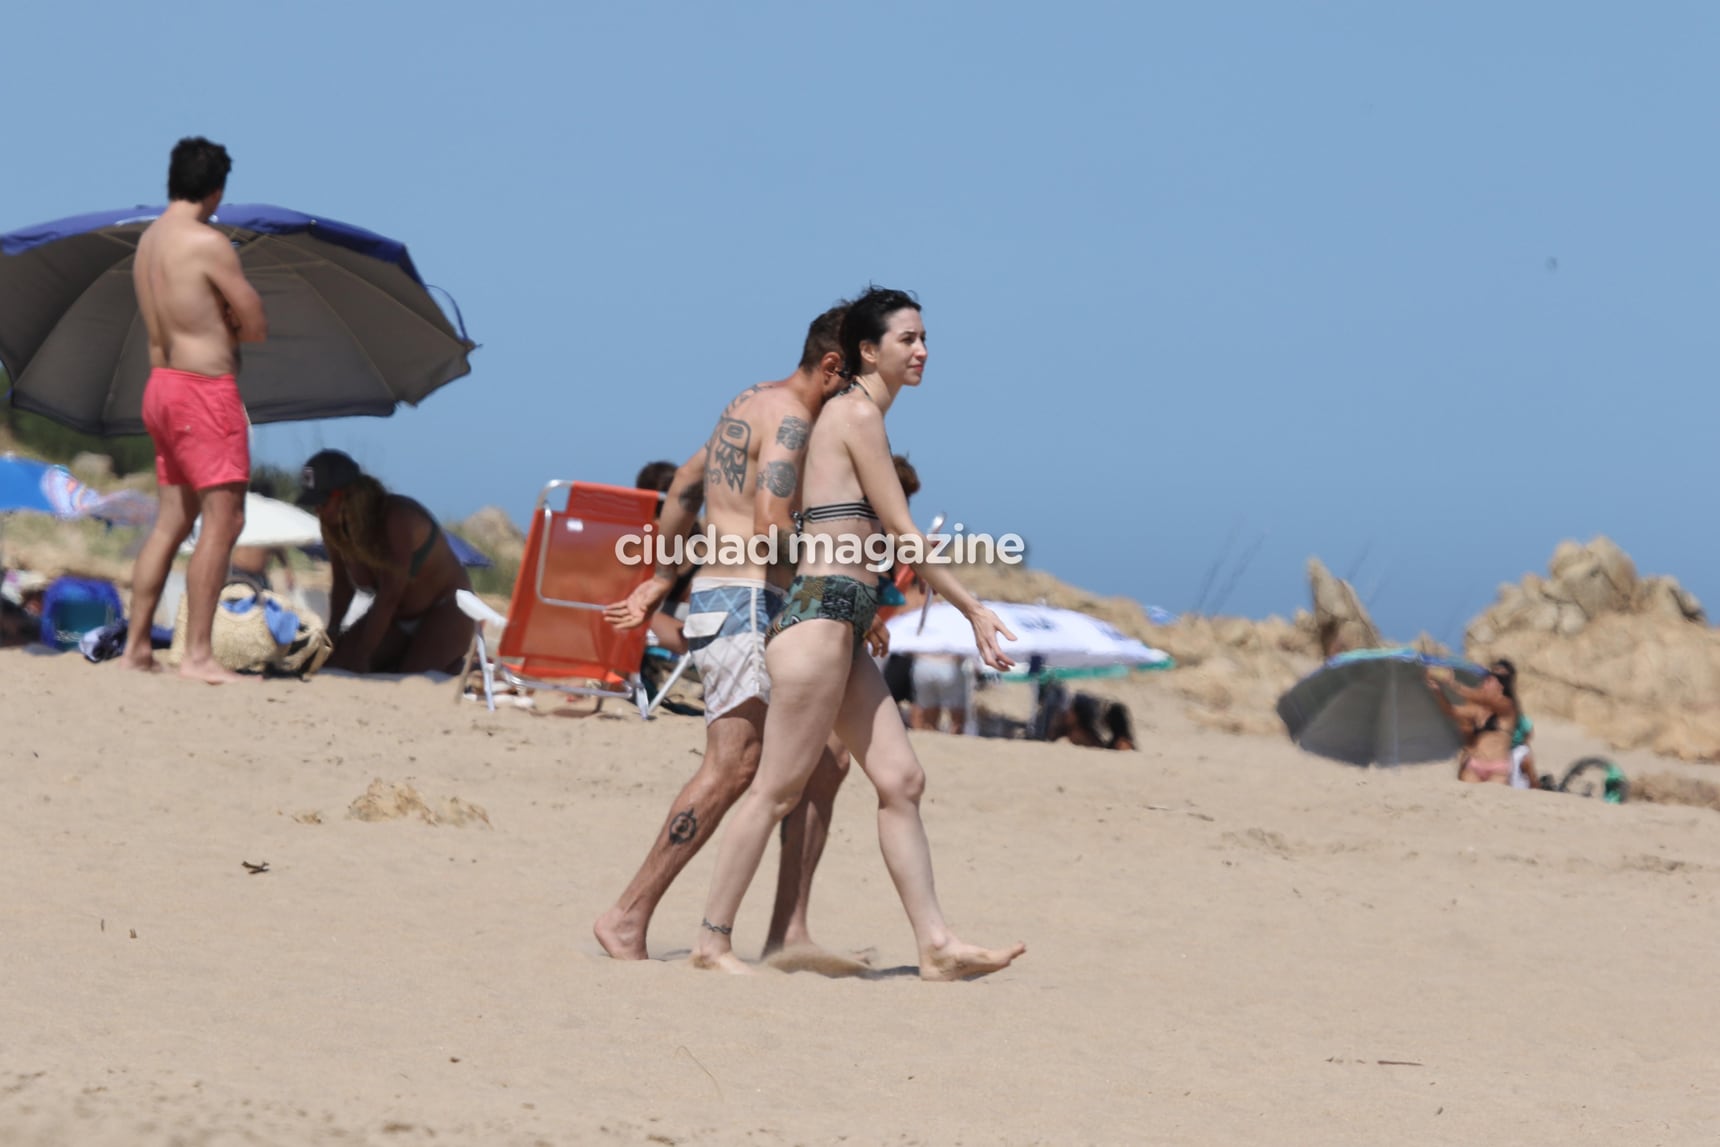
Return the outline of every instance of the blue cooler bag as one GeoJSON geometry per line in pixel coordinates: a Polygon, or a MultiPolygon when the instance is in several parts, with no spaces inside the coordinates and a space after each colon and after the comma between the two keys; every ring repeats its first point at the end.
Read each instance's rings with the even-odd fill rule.
{"type": "Polygon", "coordinates": [[[123,606],[116,588],[107,581],[66,576],[57,579],[47,588],[43,599],[40,637],[43,644],[60,651],[77,649],[81,638],[86,632],[124,621],[123,606]]]}

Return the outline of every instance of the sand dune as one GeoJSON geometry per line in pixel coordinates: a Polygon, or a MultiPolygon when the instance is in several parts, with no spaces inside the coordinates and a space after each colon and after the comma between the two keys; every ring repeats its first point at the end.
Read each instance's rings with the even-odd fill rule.
{"type": "MultiPolygon", "coordinates": [[[[588,926],[629,876],[703,740],[698,720],[484,713],[439,685],[328,678],[213,690],[10,650],[0,654],[8,789],[1,825],[10,860],[0,878],[0,1142],[34,1144],[1034,1143],[1539,1144],[1554,1142],[1705,1144],[1720,1140],[1720,1006],[1708,964],[1719,943],[1720,813],[1457,785],[1443,767],[1367,773],[1309,758],[1276,739],[1222,736],[1190,726],[1161,678],[1126,683],[1147,749],[1135,755],[916,734],[931,780],[926,810],[946,913],[968,939],[1030,946],[1017,966],[977,984],[924,985],[906,973],[914,945],[875,848],[869,790],[856,775],[843,795],[813,908],[814,931],[834,953],[863,953],[879,971],[870,978],[704,976],[677,959],[691,941],[714,857],[702,854],[665,902],[649,941],[657,962],[618,964],[599,955],[588,926]],[[356,819],[348,810],[369,792],[396,802],[408,785],[422,808],[463,814],[356,819]]],[[[764,936],[772,859],[737,922],[737,949],[753,959],[764,936]]],[[[1600,746],[1549,721],[1537,743],[1561,762],[1600,746]]],[[[1627,753],[1626,769],[1702,770],[1627,753]]]]}

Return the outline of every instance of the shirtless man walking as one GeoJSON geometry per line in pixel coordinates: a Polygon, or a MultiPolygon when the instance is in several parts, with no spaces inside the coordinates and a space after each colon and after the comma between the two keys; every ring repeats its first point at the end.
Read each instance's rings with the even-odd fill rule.
{"type": "MultiPolygon", "coordinates": [[[[594,934],[607,953],[616,958],[644,959],[650,916],[674,879],[713,834],[725,812],[748,787],[758,764],[770,684],[764,661],[764,632],[781,604],[794,508],[798,505],[799,469],[811,426],[826,399],[843,385],[838,338],[845,303],[819,316],[809,328],[800,365],[788,379],[753,386],[728,403],[705,447],[679,468],[667,494],[657,530],[664,539],[682,538],[703,504],[718,538],[756,536],[776,527],[781,570],[754,563],[704,567],[692,583],[684,634],[705,690],[707,745],[701,765],[677,796],[643,864],[615,904],[594,922],[594,934]]],[[[801,805],[785,824],[778,898],[765,950],[812,949],[805,912],[811,877],[827,837],[830,812],[847,767],[847,756],[827,746],[801,805]]],[[[675,584],[676,568],[659,564],[654,578],[605,613],[611,622],[623,630],[642,624],[675,584]]]]}
{"type": "Polygon", "coordinates": [[[171,153],[167,209],[143,232],[134,261],[134,285],[149,337],[152,370],[144,394],[143,421],[155,445],[160,507],[155,527],[136,559],[125,664],[132,669],[155,669],[149,630],[172,560],[200,513],[204,522],[187,574],[187,635],[180,675],[214,684],[242,679],[214,660],[211,630],[219,591],[228,574],[231,551],[244,523],[244,499],[249,476],[249,422],[236,385],[237,343],[264,341],[268,330],[260,298],[247,281],[229,239],[206,223],[221,202],[231,161],[224,147],[200,137],[181,139],[171,153]]]}

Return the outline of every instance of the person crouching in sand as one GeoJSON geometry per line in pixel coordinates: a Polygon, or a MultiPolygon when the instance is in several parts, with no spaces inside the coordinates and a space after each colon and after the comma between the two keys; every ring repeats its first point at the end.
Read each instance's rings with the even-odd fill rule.
{"type": "Polygon", "coordinates": [[[336,645],[326,667],[360,673],[458,673],[474,634],[474,622],[460,610],[454,594],[471,588],[469,577],[448,543],[439,522],[417,501],[388,491],[345,453],[328,449],[313,456],[304,466],[298,504],[317,513],[332,569],[329,628],[336,645]],[[356,589],[368,590],[375,596],[369,609],[348,632],[340,631],[356,589]]]}
{"type": "MultiPolygon", "coordinates": [[[[834,728],[879,792],[878,832],[882,853],[915,933],[922,979],[962,980],[1000,970],[1025,952],[1025,944],[990,950],[962,942],[949,930],[936,897],[929,846],[918,806],[926,781],[892,697],[863,640],[877,608],[877,575],[861,564],[839,564],[832,553],[807,549],[781,610],[767,633],[766,658],[774,696],[765,718],[761,763],[752,783],[731,813],[692,959],[696,967],[737,972],[751,971],[732,951],[733,923],[774,828],[796,806],[834,728]]],[[[841,353],[853,381],[826,405],[811,433],[804,465],[802,526],[806,534],[917,537],[884,430],[884,416],[902,388],[920,384],[927,355],[919,304],[904,292],[873,288],[852,304],[841,325],[841,353]]],[[[916,572],[968,617],[985,664],[1001,670],[1013,665],[996,640],[1015,637],[941,565],[920,565],[916,572]]]]}

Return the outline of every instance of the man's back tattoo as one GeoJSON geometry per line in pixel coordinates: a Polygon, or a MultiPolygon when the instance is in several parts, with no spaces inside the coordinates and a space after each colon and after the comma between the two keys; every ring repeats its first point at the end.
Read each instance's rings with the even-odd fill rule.
{"type": "Polygon", "coordinates": [[[722,483],[738,492],[745,492],[745,483],[750,451],[751,428],[748,423],[724,415],[720,419],[710,442],[707,469],[714,472],[722,483]]]}
{"type": "Polygon", "coordinates": [[[808,420],[791,416],[783,418],[776,436],[776,441],[790,450],[798,450],[806,444],[810,428],[808,420]]]}

